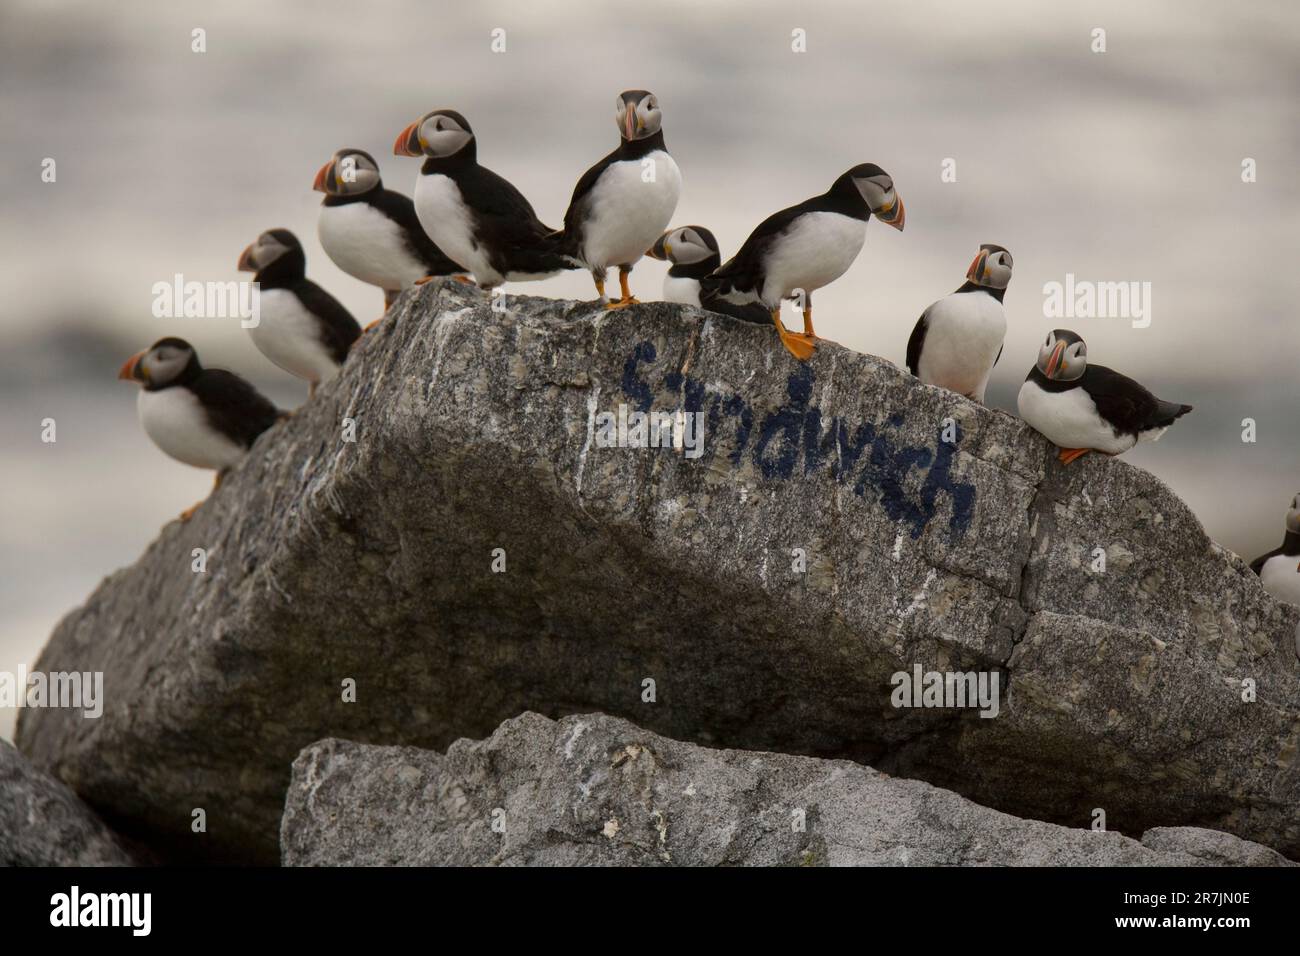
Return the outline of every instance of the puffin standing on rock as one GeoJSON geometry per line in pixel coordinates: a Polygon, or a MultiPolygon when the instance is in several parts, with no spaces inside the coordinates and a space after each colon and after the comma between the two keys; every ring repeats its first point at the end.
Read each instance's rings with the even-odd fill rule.
{"type": "Polygon", "coordinates": [[[965,283],[953,293],[930,305],[918,320],[907,345],[907,366],[923,383],[943,387],[983,404],[990,374],[1000,356],[1007,327],[1003,298],[1011,277],[1013,261],[1010,253],[1003,246],[983,244],[967,271],[965,283]]]}
{"type": "Polygon", "coordinates": [[[721,262],[718,244],[712,232],[702,226],[691,225],[677,228],[664,233],[646,253],[649,257],[670,262],[671,266],[664,278],[663,301],[692,305],[751,322],[765,325],[772,320],[766,309],[756,304],[738,306],[716,297],[701,296],[701,280],[717,269],[721,262]]]}
{"type": "Polygon", "coordinates": [[[260,319],[249,331],[255,346],[277,366],[309,382],[309,397],[313,396],[317,385],[334,378],[361,332],[360,326],[344,306],[322,288],[305,277],[305,254],[297,238],[285,228],[265,231],[243,251],[238,262],[238,270],[255,272],[260,289],[259,297],[260,319]]]}
{"type": "MultiPolygon", "coordinates": [[[[117,378],[142,385],[137,401],[138,416],[146,433],[158,448],[174,459],[195,467],[213,469],[217,471],[214,489],[219,486],[226,470],[242,458],[259,435],[282,417],[274,405],[243,378],[224,370],[203,368],[192,346],[180,338],[166,337],[124,362],[117,378]]],[[[199,504],[181,513],[181,520],[188,520],[199,504]]]]}
{"type": "Polygon", "coordinates": [[[701,296],[717,296],[738,306],[758,302],[767,309],[785,348],[800,361],[811,357],[817,341],[812,322],[812,292],[832,282],[846,272],[864,245],[867,220],[872,216],[901,231],[905,224],[905,208],[890,176],[876,164],[858,164],[839,177],[826,192],[768,217],[756,228],[733,258],[701,282],[701,296]],[[789,333],[780,319],[781,301],[798,290],[803,292],[804,334],[789,333]]]}
{"type": "Polygon", "coordinates": [[[419,222],[430,239],[454,261],[471,274],[480,287],[491,290],[506,281],[542,280],[573,267],[562,254],[563,234],[539,221],[531,205],[511,183],[478,163],[476,156],[476,138],[466,118],[454,111],[443,109],[430,112],[406,127],[395,140],[395,155],[425,157],[414,193],[414,206],[419,222]]]}
{"type": "Polygon", "coordinates": [[[1048,334],[1037,359],[1018,395],[1017,403],[1021,418],[1059,447],[1059,460],[1066,465],[1091,450],[1110,455],[1120,455],[1142,440],[1156,441],[1174,421],[1192,410],[1192,406],[1160,400],[1139,383],[1106,367],[1088,363],[1086,346],[1080,336],[1069,330],[1057,329],[1048,334]]]}
{"type": "Polygon", "coordinates": [[[618,95],[615,116],[621,139],[620,146],[585,172],[576,185],[564,218],[563,242],[571,261],[591,272],[600,301],[608,308],[621,308],[637,302],[629,290],[628,277],[635,263],[669,225],[681,192],[681,173],[665,146],[662,128],[662,113],[655,95],[645,90],[629,90],[618,95]],[[621,297],[615,303],[606,300],[605,280],[609,266],[618,266],[621,297]]]}
{"type": "Polygon", "coordinates": [[[383,187],[379,169],[373,157],[362,149],[341,149],[317,172],[312,189],[325,193],[317,223],[319,242],[331,260],[345,273],[383,290],[385,312],[401,292],[426,276],[449,276],[464,271],[432,242],[419,223],[411,198],[383,187]]]}
{"type": "Polygon", "coordinates": [[[1250,569],[1257,574],[1264,589],[1280,600],[1288,603],[1300,605],[1300,494],[1292,501],[1285,520],[1285,537],[1281,546],[1261,556],[1250,564],[1250,569]]]}

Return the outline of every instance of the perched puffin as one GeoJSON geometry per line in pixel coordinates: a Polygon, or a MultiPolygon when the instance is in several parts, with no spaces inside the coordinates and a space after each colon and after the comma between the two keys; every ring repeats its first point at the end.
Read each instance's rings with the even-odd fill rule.
{"type": "Polygon", "coordinates": [[[511,183],[476,162],[476,138],[465,117],[452,110],[434,110],[407,126],[398,136],[394,146],[395,155],[425,157],[414,193],[415,212],[426,233],[452,260],[471,273],[479,286],[489,290],[505,282],[544,279],[574,266],[562,255],[563,233],[540,222],[530,204],[511,183]]]}
{"type": "Polygon", "coordinates": [[[1300,496],[1295,496],[1286,515],[1284,541],[1280,547],[1261,556],[1251,563],[1250,568],[1260,577],[1262,586],[1270,593],[1279,599],[1288,603],[1300,605],[1300,496]]]}
{"type": "Polygon", "coordinates": [[[714,295],[736,304],[761,303],[768,311],[784,346],[799,360],[808,360],[815,349],[816,338],[812,322],[812,292],[834,281],[848,269],[864,244],[867,219],[872,215],[901,231],[905,223],[905,210],[891,177],[875,163],[857,165],[840,176],[825,193],[776,213],[759,224],[734,257],[701,282],[702,295],[714,295]],[[800,289],[804,294],[804,334],[788,333],[780,319],[781,301],[800,289]]]}
{"type": "Polygon", "coordinates": [[[1012,275],[1012,256],[1004,247],[983,243],[967,271],[965,283],[953,293],[931,304],[918,319],[907,345],[907,364],[912,373],[926,383],[948,389],[983,404],[989,375],[1000,357],[1007,326],[1002,300],[1012,275]]]}
{"type": "Polygon", "coordinates": [[[713,233],[704,227],[692,225],[677,228],[664,233],[645,254],[656,259],[669,261],[672,265],[665,277],[663,287],[663,301],[693,305],[751,322],[765,325],[771,321],[768,311],[760,305],[754,304],[739,306],[716,297],[701,297],[700,280],[714,271],[721,263],[719,247],[713,233]]]}
{"type": "Polygon", "coordinates": [[[629,90],[618,95],[615,117],[621,140],[618,147],[585,172],[576,185],[564,218],[564,247],[573,262],[591,272],[600,299],[609,308],[620,308],[637,302],[631,294],[627,279],[635,263],[669,225],[681,191],[681,173],[665,146],[662,128],[662,113],[655,95],[645,90],[629,90]],[[621,297],[616,303],[606,301],[605,280],[609,266],[618,266],[621,297]]]}
{"type": "MultiPolygon", "coordinates": [[[[117,378],[141,384],[137,402],[138,415],[145,432],[159,449],[169,456],[191,466],[217,471],[214,489],[219,486],[225,471],[243,457],[257,437],[281,417],[274,405],[243,378],[224,370],[203,368],[193,348],[183,339],[167,336],[124,362],[117,378]]],[[[181,520],[188,520],[198,504],[182,513],[181,520]]]]}
{"type": "Polygon", "coordinates": [[[1066,465],[1092,449],[1110,455],[1119,455],[1143,440],[1157,440],[1174,421],[1192,410],[1192,406],[1160,400],[1139,383],[1106,367],[1088,363],[1085,342],[1073,331],[1058,329],[1048,335],[1017,398],[1020,417],[1059,447],[1059,460],[1066,465]]]}
{"type": "Polygon", "coordinates": [[[426,277],[449,276],[465,271],[432,242],[419,223],[412,201],[406,196],[383,187],[378,167],[372,156],[361,149],[342,148],[317,172],[312,189],[325,193],[317,223],[319,241],[330,259],[343,271],[364,282],[380,287],[384,292],[385,312],[400,292],[426,277]]]}
{"type": "Polygon", "coordinates": [[[249,329],[254,345],[277,366],[309,382],[309,397],[313,395],[318,384],[334,377],[361,333],[361,328],[349,312],[332,296],[305,276],[305,255],[297,238],[285,228],[265,231],[243,251],[238,262],[238,270],[256,272],[255,279],[259,284],[260,322],[249,329]]]}

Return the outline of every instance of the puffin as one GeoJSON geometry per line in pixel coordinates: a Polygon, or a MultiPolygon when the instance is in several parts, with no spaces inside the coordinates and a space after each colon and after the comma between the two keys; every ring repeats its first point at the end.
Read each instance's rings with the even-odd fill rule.
{"type": "Polygon", "coordinates": [[[1013,262],[1011,254],[1002,246],[982,243],[967,271],[965,283],[951,294],[933,303],[921,314],[908,341],[906,359],[909,370],[924,383],[944,387],[984,405],[988,379],[1001,354],[1007,327],[1003,299],[1011,277],[1013,262]]]}
{"type": "Polygon", "coordinates": [[[286,371],[309,382],[309,397],[314,396],[317,385],[334,377],[362,332],[359,324],[340,302],[319,286],[305,277],[305,255],[298,239],[288,229],[276,228],[264,232],[243,251],[238,261],[238,270],[253,272],[259,285],[260,321],[249,329],[254,345],[272,362],[286,371]]]}
{"type": "Polygon", "coordinates": [[[419,222],[431,240],[466,271],[482,289],[491,290],[506,281],[526,281],[544,279],[574,267],[562,253],[563,233],[540,222],[528,201],[511,183],[477,162],[476,138],[466,118],[454,110],[440,109],[428,113],[406,127],[396,138],[394,155],[424,157],[414,193],[414,206],[419,222]]]}
{"type": "Polygon", "coordinates": [[[1284,602],[1300,605],[1300,494],[1292,500],[1285,522],[1285,536],[1281,546],[1261,556],[1250,564],[1250,568],[1260,577],[1260,581],[1265,590],[1284,602]]]}
{"type": "Polygon", "coordinates": [[[812,292],[832,282],[846,272],[864,245],[867,220],[872,216],[901,231],[905,224],[905,208],[890,176],[876,164],[866,163],[853,167],[838,177],[826,192],[773,214],[758,225],[733,258],[701,281],[702,295],[716,296],[737,305],[759,303],[768,310],[783,345],[797,360],[806,361],[814,352],[817,339],[812,324],[812,292]],[[804,334],[789,333],[780,319],[781,302],[797,290],[803,290],[804,334]]]}
{"type": "Polygon", "coordinates": [[[1092,450],[1111,455],[1121,454],[1143,440],[1156,441],[1174,421],[1191,411],[1193,406],[1160,400],[1139,383],[1107,367],[1088,363],[1085,341],[1072,330],[1056,329],[1049,333],[1016,399],[1021,418],[1059,447],[1059,460],[1065,465],[1092,450]]]}
{"type": "Polygon", "coordinates": [[[317,222],[318,238],[327,255],[340,269],[363,282],[382,288],[386,313],[400,292],[426,277],[452,276],[465,271],[430,240],[418,221],[411,198],[383,187],[378,165],[370,154],[361,149],[340,148],[316,175],[312,189],[325,193],[317,222]]]}
{"type": "Polygon", "coordinates": [[[739,306],[716,297],[701,297],[700,280],[711,273],[720,265],[721,259],[718,243],[709,229],[697,225],[689,225],[666,231],[645,254],[651,258],[670,262],[671,266],[664,278],[662,301],[693,305],[749,322],[766,325],[771,321],[769,313],[762,306],[755,304],[739,306]]]}
{"type": "MultiPolygon", "coordinates": [[[[242,377],[225,370],[203,368],[193,347],[183,339],[168,336],[155,342],[151,347],[130,357],[122,366],[117,377],[141,385],[137,400],[137,413],[146,434],[164,454],[187,465],[216,471],[214,490],[219,487],[226,471],[244,456],[257,438],[283,416],[271,402],[242,377]]],[[[194,505],[179,516],[187,521],[199,505],[194,505]]]]}
{"type": "Polygon", "coordinates": [[[676,208],[682,185],[680,170],[664,144],[662,113],[656,96],[647,90],[628,90],[616,97],[615,121],[620,134],[620,145],[585,172],[576,185],[564,218],[563,243],[570,262],[591,272],[600,302],[615,310],[636,303],[627,280],[635,263],[666,229],[676,208]],[[618,266],[621,298],[611,303],[605,295],[605,280],[609,266],[618,266]]]}

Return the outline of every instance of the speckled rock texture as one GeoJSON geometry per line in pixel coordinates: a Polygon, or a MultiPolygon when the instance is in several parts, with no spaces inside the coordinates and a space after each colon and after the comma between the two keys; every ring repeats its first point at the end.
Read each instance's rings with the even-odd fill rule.
{"type": "Polygon", "coordinates": [[[1266,847],[1220,832],[1188,828],[1151,831],[1139,842],[1114,832],[1060,826],[1008,816],[922,782],[892,778],[853,762],[747,751],[715,750],[663,738],[617,718],[596,714],[567,717],[557,722],[531,712],[505,722],[485,741],[458,740],[445,755],[414,748],[364,745],[330,738],[307,747],[295,761],[281,829],[281,852],[285,866],[468,865],[962,865],[1083,866],[1294,865],[1266,847]]]}
{"type": "Polygon", "coordinates": [[[1151,474],[1094,454],[1063,468],[1045,440],[1014,418],[917,381],[888,362],[826,343],[807,365],[793,361],[768,329],[661,302],[608,313],[592,304],[508,296],[501,312],[479,291],[449,281],[408,292],[311,403],[266,434],[189,524],[170,524],[136,564],[113,575],[59,625],[37,666],[43,670],[105,670],[105,715],[94,721],[64,710],[24,710],[17,733],[22,750],[167,858],[273,862],[291,762],[305,745],[325,737],[442,749],[461,736],[480,738],[519,713],[611,713],[676,739],[711,745],[849,759],[936,784],[1006,812],[1079,828],[1103,809],[1109,829],[1137,836],[1154,826],[1209,826],[1300,855],[1300,689],[1295,642],[1299,611],[1275,603],[1240,560],[1211,543],[1190,511],[1151,474]],[[891,675],[920,668],[999,675],[1000,715],[986,720],[970,709],[893,707],[891,675]],[[706,439],[698,458],[672,448],[604,447],[606,413],[617,420],[621,412],[698,412],[706,439]],[[191,833],[191,811],[205,808],[209,832],[191,833]],[[207,573],[191,572],[194,547],[207,549],[207,573]]]}
{"type": "Polygon", "coordinates": [[[9,743],[0,739],[0,866],[131,866],[134,861],[104,823],[65,785],[36,769],[9,743]]]}

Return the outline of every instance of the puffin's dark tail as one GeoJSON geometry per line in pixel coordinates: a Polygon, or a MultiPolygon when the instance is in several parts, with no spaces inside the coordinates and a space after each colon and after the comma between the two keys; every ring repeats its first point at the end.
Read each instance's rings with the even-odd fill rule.
{"type": "Polygon", "coordinates": [[[1193,410],[1194,406],[1158,400],[1158,406],[1156,411],[1154,427],[1166,427],[1170,425],[1177,419],[1193,410]]]}

